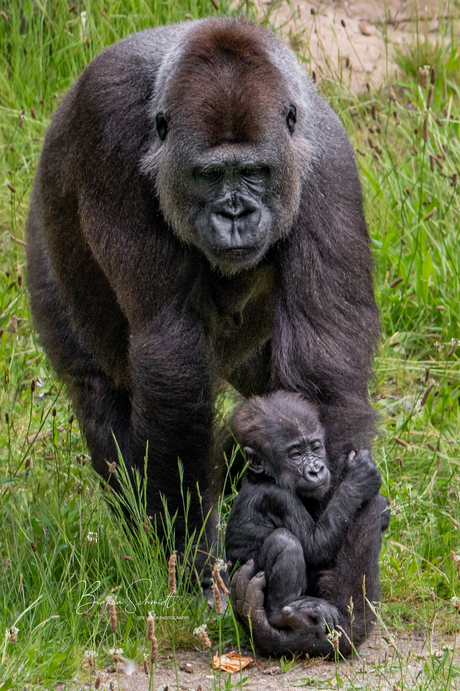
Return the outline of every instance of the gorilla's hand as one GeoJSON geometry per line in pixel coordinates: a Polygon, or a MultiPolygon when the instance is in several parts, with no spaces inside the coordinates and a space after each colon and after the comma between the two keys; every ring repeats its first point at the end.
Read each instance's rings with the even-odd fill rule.
{"type": "Polygon", "coordinates": [[[310,597],[304,597],[284,607],[282,613],[283,628],[276,628],[270,625],[264,607],[264,595],[263,590],[266,584],[264,572],[255,574],[254,560],[250,560],[234,574],[231,585],[231,599],[233,610],[238,621],[248,630],[252,632],[255,647],[263,654],[280,656],[292,653],[307,653],[311,656],[325,656],[334,652],[327,634],[339,625],[339,612],[336,607],[322,599],[310,597]]]}
{"type": "Polygon", "coordinates": [[[382,482],[380,474],[372,458],[370,451],[366,450],[361,450],[356,453],[352,451],[347,458],[347,467],[346,476],[344,481],[351,491],[360,498],[362,502],[370,500],[379,492],[382,482]]]}

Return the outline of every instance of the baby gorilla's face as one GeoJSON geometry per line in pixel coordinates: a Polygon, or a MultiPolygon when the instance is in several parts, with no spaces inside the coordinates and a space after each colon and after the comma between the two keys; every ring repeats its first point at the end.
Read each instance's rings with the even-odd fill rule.
{"type": "Polygon", "coordinates": [[[280,434],[278,450],[272,449],[272,457],[274,474],[278,485],[295,492],[302,496],[316,499],[320,499],[328,489],[330,482],[330,472],[328,467],[324,443],[324,434],[320,425],[299,425],[295,434],[280,434]]]}

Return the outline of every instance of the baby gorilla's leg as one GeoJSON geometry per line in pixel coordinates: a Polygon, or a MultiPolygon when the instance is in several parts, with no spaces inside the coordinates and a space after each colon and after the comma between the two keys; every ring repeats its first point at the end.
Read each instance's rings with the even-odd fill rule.
{"type": "Polygon", "coordinates": [[[259,554],[258,563],[259,570],[264,570],[267,583],[265,594],[265,608],[269,622],[273,626],[283,627],[282,612],[283,607],[305,595],[307,587],[307,579],[305,559],[301,545],[297,538],[288,529],[280,528],[271,533],[265,540],[259,554]]]}

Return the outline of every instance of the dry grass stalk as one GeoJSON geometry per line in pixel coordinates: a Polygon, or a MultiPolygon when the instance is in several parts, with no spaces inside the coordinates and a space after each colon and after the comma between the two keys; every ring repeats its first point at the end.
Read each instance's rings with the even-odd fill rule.
{"type": "Polygon", "coordinates": [[[454,341],[451,348],[448,353],[447,356],[449,357],[454,354],[454,353],[456,349],[458,344],[457,341],[454,341]]]}
{"type": "Polygon", "coordinates": [[[217,584],[223,594],[226,595],[228,594],[228,590],[221,576],[220,572],[223,566],[223,562],[221,560],[217,560],[212,570],[212,576],[214,580],[217,584]]]}
{"type": "Polygon", "coordinates": [[[217,614],[221,614],[222,612],[222,605],[220,592],[218,587],[216,583],[213,583],[211,587],[213,593],[215,610],[217,614]]]}
{"type": "Polygon", "coordinates": [[[427,389],[423,395],[421,402],[420,400],[420,406],[425,405],[428,399],[428,397],[433,390],[434,386],[434,384],[430,384],[430,385],[427,389]]]}
{"type": "Polygon", "coordinates": [[[176,554],[172,553],[169,558],[168,563],[168,580],[169,590],[170,594],[176,594],[177,589],[176,586],[176,554]]]}
{"type": "MultiPolygon", "coordinates": [[[[147,619],[147,639],[151,641],[151,648],[150,661],[152,665],[156,662],[157,656],[157,647],[158,649],[157,639],[155,635],[155,623],[154,618],[150,613],[147,619]]],[[[144,659],[144,672],[146,667],[147,662],[144,659]]],[[[145,673],[148,674],[148,672],[145,673]]]]}
{"type": "Polygon", "coordinates": [[[427,114],[424,119],[423,124],[423,130],[422,135],[425,142],[427,142],[429,138],[428,127],[428,114],[427,114]]]}
{"type": "Polygon", "coordinates": [[[109,609],[110,627],[112,632],[115,633],[117,632],[117,618],[115,600],[111,599],[108,604],[109,609]]]}
{"type": "Polygon", "coordinates": [[[428,93],[426,105],[426,109],[429,110],[431,106],[434,93],[434,89],[433,85],[430,85],[428,93]]]}
{"type": "Polygon", "coordinates": [[[211,648],[212,644],[210,639],[205,629],[206,629],[206,625],[205,624],[199,627],[198,627],[193,631],[193,635],[196,635],[202,644],[205,648],[211,648]]]}
{"type": "Polygon", "coordinates": [[[156,636],[154,636],[152,642],[151,648],[150,661],[152,665],[156,663],[157,657],[157,651],[158,647],[157,640],[156,636]]]}
{"type": "Polygon", "coordinates": [[[202,631],[198,636],[199,639],[203,645],[207,648],[211,648],[211,641],[206,631],[202,631]]]}
{"type": "Polygon", "coordinates": [[[153,641],[155,637],[155,626],[154,617],[150,614],[147,619],[147,636],[148,640],[153,641]]]}
{"type": "Polygon", "coordinates": [[[419,68],[419,72],[421,77],[421,83],[422,89],[426,87],[428,83],[428,70],[423,68],[419,68]]]}
{"type": "Polygon", "coordinates": [[[339,633],[335,630],[333,630],[332,642],[335,653],[339,651],[339,633]]]}

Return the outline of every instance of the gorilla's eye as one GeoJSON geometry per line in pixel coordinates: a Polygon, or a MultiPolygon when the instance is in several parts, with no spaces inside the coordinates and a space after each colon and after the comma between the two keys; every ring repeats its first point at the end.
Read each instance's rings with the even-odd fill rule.
{"type": "Polygon", "coordinates": [[[216,183],[220,181],[224,175],[224,171],[220,168],[206,168],[204,169],[198,169],[194,171],[194,174],[197,179],[207,183],[216,183]]]}
{"type": "Polygon", "coordinates": [[[313,441],[311,444],[311,449],[314,451],[319,451],[322,447],[322,443],[319,441],[313,441]]]}
{"type": "Polygon", "coordinates": [[[292,104],[291,104],[289,108],[289,110],[286,117],[286,120],[289,131],[291,135],[294,133],[297,120],[297,115],[296,106],[292,104]]]}
{"type": "Polygon", "coordinates": [[[158,135],[161,141],[164,141],[166,137],[168,129],[168,117],[163,112],[159,112],[156,116],[156,127],[158,135]]]}
{"type": "Polygon", "coordinates": [[[268,167],[264,166],[246,166],[240,170],[240,176],[247,180],[261,180],[268,177],[270,172],[268,167]]]}
{"type": "Polygon", "coordinates": [[[301,459],[302,455],[302,454],[299,448],[292,448],[291,450],[290,448],[288,455],[290,459],[296,461],[301,459]]]}

